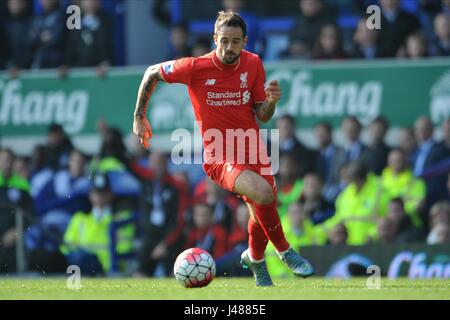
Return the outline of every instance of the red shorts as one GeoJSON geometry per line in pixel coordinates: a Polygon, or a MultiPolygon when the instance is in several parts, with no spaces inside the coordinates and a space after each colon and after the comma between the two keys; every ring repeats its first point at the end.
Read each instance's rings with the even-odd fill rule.
{"type": "MultiPolygon", "coordinates": [[[[277,190],[275,181],[273,175],[268,173],[272,172],[271,171],[271,166],[267,166],[248,164],[215,163],[211,164],[204,163],[203,166],[204,170],[209,177],[216,183],[223,188],[231,192],[235,193],[234,188],[235,181],[239,174],[245,170],[249,170],[253,171],[257,173],[262,177],[272,186],[275,196],[277,195],[277,190]]],[[[245,196],[237,195],[242,198],[247,202],[252,202],[245,196]]]]}

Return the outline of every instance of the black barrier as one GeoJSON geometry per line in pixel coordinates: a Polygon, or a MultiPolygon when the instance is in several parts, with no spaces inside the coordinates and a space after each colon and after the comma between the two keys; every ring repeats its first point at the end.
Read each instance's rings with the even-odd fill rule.
{"type": "Polygon", "coordinates": [[[374,265],[380,267],[381,275],[391,278],[405,277],[412,278],[450,278],[450,244],[435,245],[419,244],[395,244],[383,245],[350,246],[334,246],[316,247],[314,246],[301,248],[302,255],[312,262],[316,269],[316,275],[321,276],[344,278],[355,276],[366,276],[369,274],[368,267],[374,265]]]}

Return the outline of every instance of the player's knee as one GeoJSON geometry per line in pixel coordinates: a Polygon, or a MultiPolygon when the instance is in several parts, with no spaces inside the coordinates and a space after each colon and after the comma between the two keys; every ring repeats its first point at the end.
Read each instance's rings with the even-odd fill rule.
{"type": "Polygon", "coordinates": [[[267,186],[265,185],[257,187],[257,191],[255,197],[253,200],[255,203],[264,205],[271,204],[275,200],[275,196],[272,188],[267,184],[267,186]]]}

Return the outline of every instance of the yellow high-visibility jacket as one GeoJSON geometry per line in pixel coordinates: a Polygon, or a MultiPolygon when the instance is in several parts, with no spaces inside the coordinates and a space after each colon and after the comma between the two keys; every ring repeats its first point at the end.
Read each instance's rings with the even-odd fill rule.
{"type": "MultiPolygon", "coordinates": [[[[97,256],[105,272],[109,271],[111,266],[110,237],[110,229],[112,221],[127,219],[131,217],[131,213],[127,211],[124,211],[114,214],[114,217],[110,214],[104,216],[97,220],[92,213],[76,212],[72,218],[64,235],[64,243],[61,247],[61,251],[65,254],[69,254],[72,251],[82,249],[97,256]]],[[[117,230],[117,236],[116,253],[128,253],[132,251],[134,246],[135,226],[131,223],[117,230]]]]}
{"type": "Polygon", "coordinates": [[[423,180],[416,178],[411,170],[406,170],[396,175],[391,168],[387,167],[382,171],[381,179],[384,190],[389,194],[389,198],[391,199],[399,197],[403,199],[406,213],[409,214],[413,223],[416,227],[420,227],[422,223],[417,210],[419,203],[426,197],[426,186],[423,180]]]}
{"type": "Polygon", "coordinates": [[[359,192],[354,183],[348,185],[337,198],[336,203],[336,214],[325,222],[325,226],[329,230],[338,224],[343,223],[347,229],[348,235],[347,244],[352,245],[361,245],[365,244],[370,240],[376,237],[377,231],[376,223],[377,218],[385,215],[389,198],[388,193],[384,190],[381,182],[379,178],[371,174],[369,174],[365,183],[359,192]]]}

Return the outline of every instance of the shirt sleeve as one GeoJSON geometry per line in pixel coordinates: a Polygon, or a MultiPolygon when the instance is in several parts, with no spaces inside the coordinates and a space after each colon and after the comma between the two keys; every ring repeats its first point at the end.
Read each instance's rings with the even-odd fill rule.
{"type": "Polygon", "coordinates": [[[252,95],[254,103],[260,103],[266,100],[265,86],[266,76],[263,64],[260,58],[258,58],[257,63],[257,71],[256,78],[252,91],[252,95]]]}
{"type": "Polygon", "coordinates": [[[186,85],[190,85],[191,75],[193,67],[194,58],[192,57],[181,58],[181,59],[164,62],[161,66],[160,72],[165,82],[170,83],[181,83],[186,85]]]}

